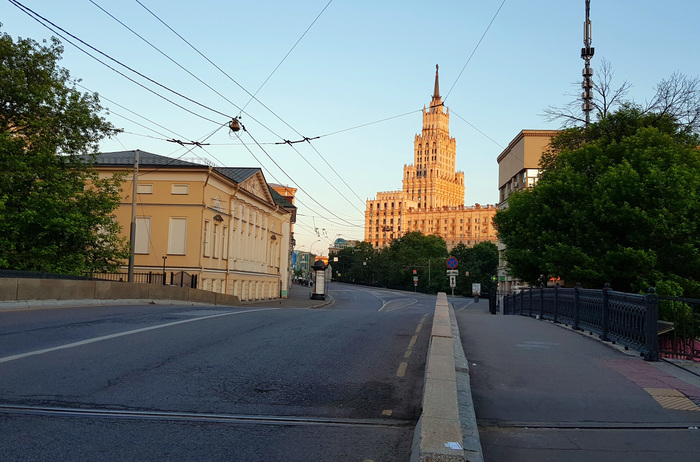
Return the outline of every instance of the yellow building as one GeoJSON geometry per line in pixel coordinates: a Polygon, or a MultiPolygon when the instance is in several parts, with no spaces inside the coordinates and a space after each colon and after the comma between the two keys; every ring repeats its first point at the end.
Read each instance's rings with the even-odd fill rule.
{"type": "Polygon", "coordinates": [[[436,66],[434,90],[430,106],[423,109],[423,124],[421,134],[416,135],[414,141],[414,164],[403,165],[403,189],[399,191],[378,192],[376,198],[368,200],[365,215],[365,240],[377,248],[389,245],[391,241],[411,231],[420,231],[424,234],[438,235],[444,238],[449,249],[460,243],[470,246],[484,241],[497,242],[497,237],[491,221],[497,209],[494,205],[482,206],[478,204],[471,206],[464,206],[465,190],[464,173],[456,170],[456,140],[449,135],[449,109],[443,105],[439,91],[439,74],[436,66]]]}
{"type": "MultiPolygon", "coordinates": [[[[507,148],[501,153],[497,159],[499,167],[499,209],[505,209],[508,205],[508,198],[513,191],[534,187],[540,176],[540,160],[543,154],[549,150],[551,138],[559,132],[551,130],[522,130],[509,144],[507,148]]],[[[513,278],[508,274],[507,265],[503,257],[505,246],[499,242],[499,265],[498,270],[500,295],[508,294],[523,286],[523,282],[513,278]]]]}
{"type": "MultiPolygon", "coordinates": [[[[290,264],[291,260],[292,224],[295,218],[295,207],[267,184],[260,168],[211,167],[140,151],[137,180],[135,257],[134,272],[185,273],[198,275],[198,288],[237,296],[242,300],[286,298],[291,280],[290,264]]],[[[110,176],[114,173],[125,173],[121,203],[116,212],[117,219],[128,239],[132,209],[133,170],[136,150],[99,154],[93,164],[102,176],[110,176]]]]}

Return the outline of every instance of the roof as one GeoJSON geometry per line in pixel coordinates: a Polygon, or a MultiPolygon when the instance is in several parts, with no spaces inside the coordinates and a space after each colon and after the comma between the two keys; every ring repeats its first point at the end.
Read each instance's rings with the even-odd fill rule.
{"type": "Polygon", "coordinates": [[[246,180],[254,175],[262,169],[255,167],[215,167],[214,170],[220,173],[236,183],[240,183],[246,180]]]}
{"type": "Polygon", "coordinates": [[[175,167],[208,168],[206,165],[181,160],[139,150],[132,150],[128,151],[122,151],[101,153],[95,156],[79,156],[89,162],[101,166],[122,166],[133,165],[136,152],[139,152],[139,166],[164,168],[175,167]]]}
{"type": "Polygon", "coordinates": [[[281,207],[291,209],[296,209],[296,206],[295,206],[288,201],[285,197],[281,195],[271,187],[268,184],[268,188],[274,200],[275,204],[281,207]]]}

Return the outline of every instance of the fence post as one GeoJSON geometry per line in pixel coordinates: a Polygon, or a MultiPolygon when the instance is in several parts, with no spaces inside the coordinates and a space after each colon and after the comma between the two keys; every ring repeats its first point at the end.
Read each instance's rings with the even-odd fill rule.
{"type": "Polygon", "coordinates": [[[544,288],[542,287],[540,287],[540,319],[543,319],[544,317],[544,288]]]}
{"type": "Polygon", "coordinates": [[[577,282],[574,288],[574,317],[573,330],[579,330],[580,315],[579,302],[579,298],[580,294],[579,293],[581,286],[580,282],[577,282]]]}
{"type": "Polygon", "coordinates": [[[533,290],[531,287],[528,291],[529,295],[529,316],[532,317],[533,311],[533,290]]]}
{"type": "Polygon", "coordinates": [[[602,293],[603,302],[602,305],[602,315],[601,326],[602,332],[600,338],[604,341],[608,341],[608,314],[609,309],[608,305],[609,301],[609,293],[611,288],[609,283],[605,283],[602,293]]]}
{"type": "Polygon", "coordinates": [[[559,322],[558,321],[558,311],[559,293],[558,293],[560,288],[558,282],[555,286],[554,297],[553,321],[555,323],[559,322]]]}
{"type": "Polygon", "coordinates": [[[646,312],[645,317],[646,352],[644,355],[644,359],[648,361],[659,361],[658,330],[658,296],[656,295],[654,287],[649,287],[648,293],[645,297],[646,312]]]}

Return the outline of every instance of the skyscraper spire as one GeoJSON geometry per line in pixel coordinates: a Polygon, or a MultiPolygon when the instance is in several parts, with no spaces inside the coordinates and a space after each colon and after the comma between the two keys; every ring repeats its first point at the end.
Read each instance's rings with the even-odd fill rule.
{"type": "Polygon", "coordinates": [[[439,87],[439,82],[438,71],[439,67],[436,63],[436,70],[435,83],[434,88],[433,99],[438,99],[440,98],[439,87]]]}

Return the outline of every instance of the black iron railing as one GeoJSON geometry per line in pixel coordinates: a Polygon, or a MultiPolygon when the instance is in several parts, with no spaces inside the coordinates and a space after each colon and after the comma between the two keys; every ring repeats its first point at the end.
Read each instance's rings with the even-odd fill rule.
{"type": "Polygon", "coordinates": [[[607,283],[603,290],[584,289],[578,286],[574,288],[537,288],[525,289],[515,294],[505,296],[503,302],[504,314],[517,314],[537,317],[567,324],[575,329],[586,330],[599,335],[602,340],[615,342],[640,352],[646,360],[655,361],[659,360],[658,321],[659,298],[651,289],[650,293],[643,295],[612,291],[607,283]]]}
{"type": "Polygon", "coordinates": [[[659,308],[660,318],[664,320],[659,322],[659,351],[662,357],[695,361],[700,362],[700,299],[694,299],[678,297],[659,296],[659,308]]]}
{"type": "MultiPolygon", "coordinates": [[[[197,275],[184,272],[170,272],[170,274],[161,272],[134,272],[134,283],[148,284],[167,285],[183,287],[197,288],[197,275]]],[[[85,275],[93,279],[123,282],[128,281],[128,275],[125,271],[118,273],[93,273],[85,275]]]]}

